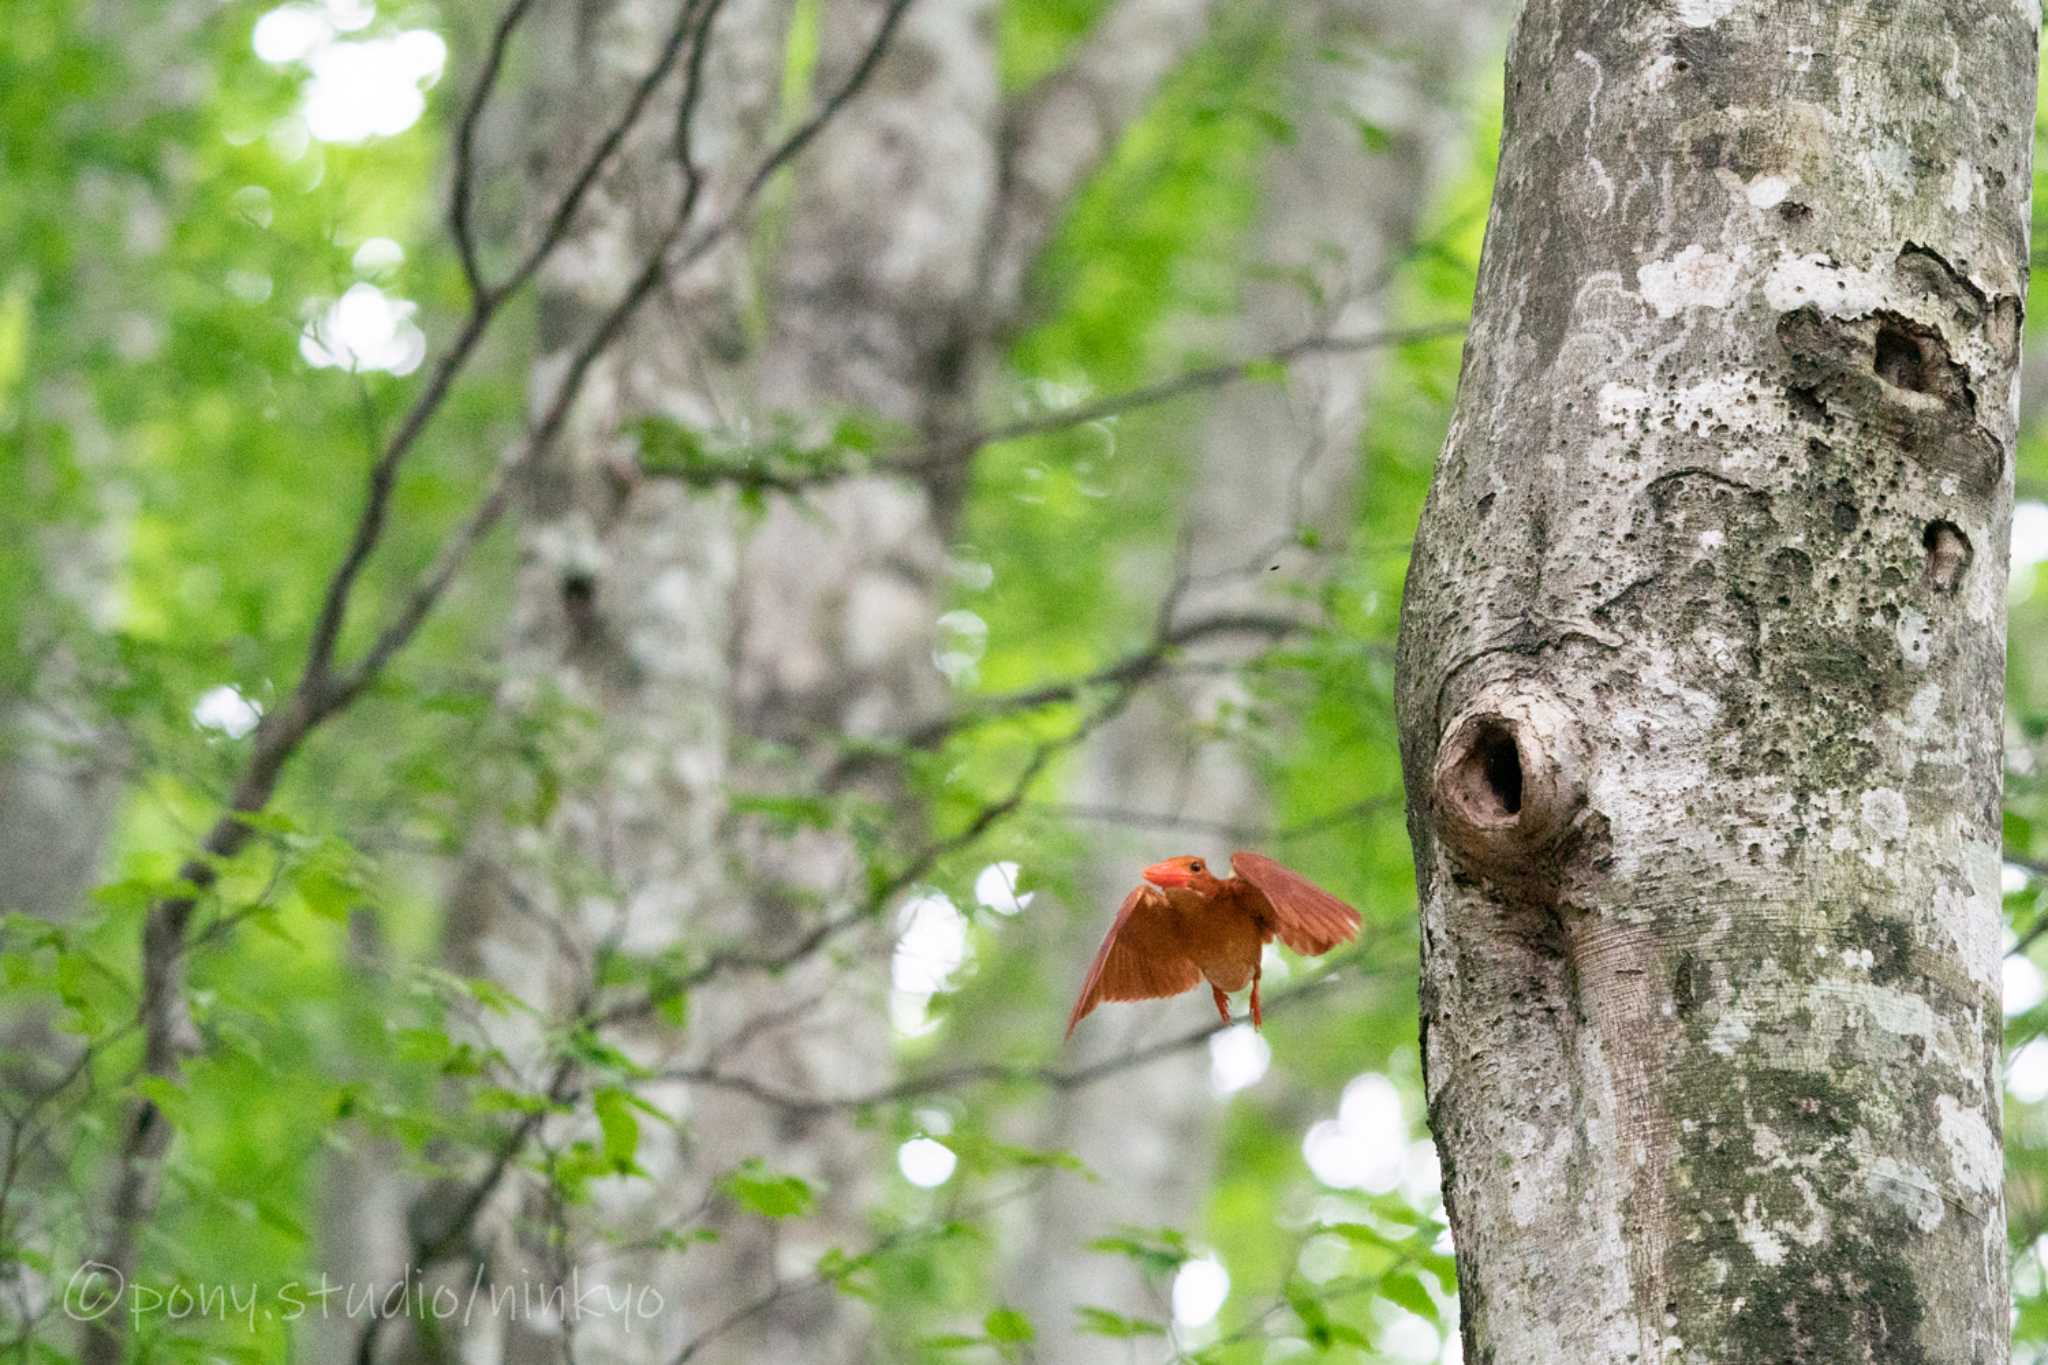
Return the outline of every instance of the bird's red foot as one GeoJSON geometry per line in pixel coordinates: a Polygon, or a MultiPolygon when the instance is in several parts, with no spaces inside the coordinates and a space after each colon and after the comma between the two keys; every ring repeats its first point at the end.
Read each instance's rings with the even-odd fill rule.
{"type": "Polygon", "coordinates": [[[1229,1023],[1231,1019],[1227,994],[1222,989],[1212,983],[1212,994],[1220,1016],[1225,1023],[1229,1023]]]}
{"type": "Polygon", "coordinates": [[[1252,1020],[1256,1031],[1260,1030],[1262,1026],[1262,1019],[1260,997],[1260,983],[1256,974],[1252,983],[1250,1003],[1252,1020]]]}

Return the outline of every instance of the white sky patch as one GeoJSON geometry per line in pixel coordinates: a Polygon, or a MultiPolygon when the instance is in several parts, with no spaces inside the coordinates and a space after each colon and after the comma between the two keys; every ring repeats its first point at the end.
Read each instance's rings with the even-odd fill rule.
{"type": "Polygon", "coordinates": [[[1413,1208],[1428,1210],[1441,1199],[1442,1175],[1439,1155],[1433,1141],[1425,1138],[1414,1141],[1408,1146],[1400,1185],[1404,1197],[1413,1208]]]}
{"type": "Polygon", "coordinates": [[[1311,1238],[1304,1243],[1297,1258],[1296,1266],[1302,1276],[1312,1283],[1321,1284],[1332,1279],[1351,1266],[1352,1254],[1350,1244],[1336,1235],[1322,1235],[1311,1238]]]}
{"type": "Polygon", "coordinates": [[[2048,1097],[2048,1048],[2037,1038],[2025,1045],[2009,1059],[2006,1076],[2007,1088],[2013,1098],[2024,1103],[2037,1103],[2048,1097]]]}
{"type": "Polygon", "coordinates": [[[226,272],[224,283],[229,293],[242,302],[256,304],[267,301],[273,292],[273,283],[270,276],[261,272],[239,269],[232,269],[226,272]]]}
{"type": "Polygon", "coordinates": [[[909,1038],[921,1037],[935,1030],[940,1022],[930,1016],[929,1005],[932,996],[924,993],[898,991],[889,993],[888,1011],[892,1028],[900,1037],[909,1038]]]}
{"type": "Polygon", "coordinates": [[[362,242],[352,256],[352,266],[359,275],[372,276],[388,272],[402,264],[405,258],[403,247],[391,238],[373,237],[362,242]]]}
{"type": "Polygon", "coordinates": [[[1667,260],[1650,262],[1638,268],[1637,279],[1640,294],[1662,318],[1670,318],[1689,307],[1725,308],[1732,301],[1741,273],[1741,262],[1737,258],[1707,250],[1695,242],[1667,260]]]}
{"type": "Polygon", "coordinates": [[[1171,1291],[1172,1309],[1175,1320],[1184,1327],[1199,1327],[1214,1320],[1230,1293],[1230,1278],[1224,1266],[1213,1257],[1202,1257],[1183,1263],[1176,1273],[1171,1291]]]}
{"type": "Polygon", "coordinates": [[[1435,1328],[1422,1318],[1402,1309],[1382,1329],[1378,1343],[1381,1354],[1389,1361],[1410,1362],[1414,1365],[1426,1365],[1439,1359],[1443,1341],[1435,1328]]]}
{"type": "Polygon", "coordinates": [[[328,20],[337,30],[346,32],[355,31],[368,26],[376,18],[376,9],[373,0],[324,0],[324,9],[328,20]]]}
{"type": "Polygon", "coordinates": [[[1272,1055],[1270,1045],[1248,1024],[1239,1024],[1212,1035],[1209,1041],[1211,1089],[1218,1097],[1227,1097],[1258,1082],[1267,1073],[1272,1055]]]}
{"type": "Polygon", "coordinates": [[[220,685],[209,690],[198,699],[191,712],[194,723],[201,728],[216,731],[231,739],[243,738],[255,729],[262,716],[261,707],[230,685],[220,685]]]}
{"type": "Polygon", "coordinates": [[[988,589],[994,583],[995,573],[993,565],[985,561],[964,557],[950,557],[947,562],[947,571],[952,580],[968,590],[979,591],[988,589]]]}
{"type": "Polygon", "coordinates": [[[2001,869],[2001,893],[2008,896],[2020,893],[2026,889],[2031,882],[2031,875],[2027,869],[2011,863],[2003,863],[2001,869]]]}
{"type": "Polygon", "coordinates": [[[967,920],[943,894],[928,893],[908,901],[898,913],[899,936],[892,963],[892,983],[897,991],[928,996],[950,988],[951,976],[963,966],[968,958],[967,920]]]}
{"type": "Polygon", "coordinates": [[[257,20],[252,32],[252,48],[261,60],[275,66],[303,60],[333,40],[335,29],[319,7],[302,4],[290,4],[268,11],[257,20]]]}
{"type": "Polygon", "coordinates": [[[377,38],[346,39],[342,36],[368,27],[377,17],[372,0],[327,0],[326,4],[292,3],[268,11],[256,21],[250,42],[260,59],[273,65],[300,65],[308,75],[302,94],[302,112],[307,132],[322,141],[353,144],[400,133],[411,127],[425,111],[425,91],[438,81],[447,63],[447,44],[430,29],[408,29],[377,38]]]}
{"type": "Polygon", "coordinates": [[[937,619],[938,640],[933,649],[933,661],[936,668],[955,686],[968,686],[977,680],[979,662],[987,649],[988,625],[978,614],[962,608],[944,613],[937,619]]]}
{"type": "Polygon", "coordinates": [[[1385,1075],[1367,1071],[1346,1084],[1336,1120],[1324,1120],[1312,1125],[1303,1141],[1304,1158],[1319,1181],[1332,1187],[1361,1189],[1384,1194],[1400,1183],[1405,1172],[1410,1138],[1398,1090],[1385,1075]]]}
{"type": "Polygon", "coordinates": [[[414,28],[388,37],[332,43],[313,51],[305,60],[311,76],[304,93],[304,117],[313,136],[324,142],[357,143],[401,133],[412,126],[425,111],[425,91],[439,79],[448,55],[444,41],[430,30],[414,28]]]}
{"type": "Polygon", "coordinates": [[[388,295],[374,284],[362,282],[353,286],[303,329],[300,340],[301,357],[316,368],[340,368],[358,371],[384,371],[396,375],[409,374],[418,367],[425,355],[425,335],[412,319],[418,308],[413,302],[388,295]]]}
{"type": "Polygon", "coordinates": [[[2040,969],[2025,957],[2011,956],[2003,959],[2002,974],[2002,992],[2004,1013],[2009,1016],[2021,1013],[2040,1003],[2048,989],[2040,969]]]}
{"type": "Polygon", "coordinates": [[[2011,535],[2011,579],[2017,583],[2048,557],[2048,503],[2026,499],[2015,504],[2011,535]]]}
{"type": "Polygon", "coordinates": [[[922,1188],[935,1188],[946,1183],[952,1177],[957,1165],[957,1156],[948,1146],[930,1137],[916,1137],[905,1142],[898,1148],[897,1161],[899,1170],[907,1181],[922,1188]]]}
{"type": "Polygon", "coordinates": [[[974,895],[978,904],[999,914],[1014,915],[1029,906],[1035,894],[1031,892],[1020,893],[1016,890],[1021,872],[1020,865],[1013,861],[999,861],[986,866],[977,875],[974,885],[974,895]]]}

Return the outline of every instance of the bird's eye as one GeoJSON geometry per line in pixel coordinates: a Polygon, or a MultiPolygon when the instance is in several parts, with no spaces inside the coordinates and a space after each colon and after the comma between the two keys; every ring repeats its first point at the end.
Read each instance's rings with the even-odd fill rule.
{"type": "Polygon", "coordinates": [[[1190,863],[1190,870],[1192,873],[1199,874],[1203,871],[1203,865],[1201,861],[1197,860],[1190,863]]]}

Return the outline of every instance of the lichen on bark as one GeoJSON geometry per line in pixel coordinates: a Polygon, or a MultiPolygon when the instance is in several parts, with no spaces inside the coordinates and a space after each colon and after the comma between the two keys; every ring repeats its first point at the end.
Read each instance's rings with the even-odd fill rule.
{"type": "Polygon", "coordinates": [[[2020,316],[2025,288],[2037,15],[2029,5],[1683,3],[1670,7],[1539,0],[1527,9],[1509,56],[1501,163],[1459,398],[1415,549],[1401,635],[1399,704],[1424,926],[1423,1024],[1429,1097],[1460,1259],[1468,1359],[1605,1361],[2004,1360],[2007,1325],[1999,1140],[1999,817],[2004,595],[2020,316]]]}

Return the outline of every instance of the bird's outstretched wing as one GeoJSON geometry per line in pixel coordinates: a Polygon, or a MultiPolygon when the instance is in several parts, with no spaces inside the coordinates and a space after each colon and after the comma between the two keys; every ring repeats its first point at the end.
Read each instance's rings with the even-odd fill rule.
{"type": "Polygon", "coordinates": [[[1263,920],[1261,927],[1298,953],[1317,955],[1356,937],[1361,921],[1357,911],[1278,862],[1253,852],[1234,852],[1231,863],[1236,879],[1248,884],[1256,894],[1253,912],[1263,920]],[[1265,907],[1255,904],[1262,898],[1265,907]]]}
{"type": "Polygon", "coordinates": [[[1202,979],[1199,969],[1186,955],[1165,896],[1153,886],[1141,883],[1125,898],[1089,969],[1067,1024],[1068,1038],[1076,1026],[1101,1001],[1119,1001],[1171,996],[1192,988],[1202,979]]]}

